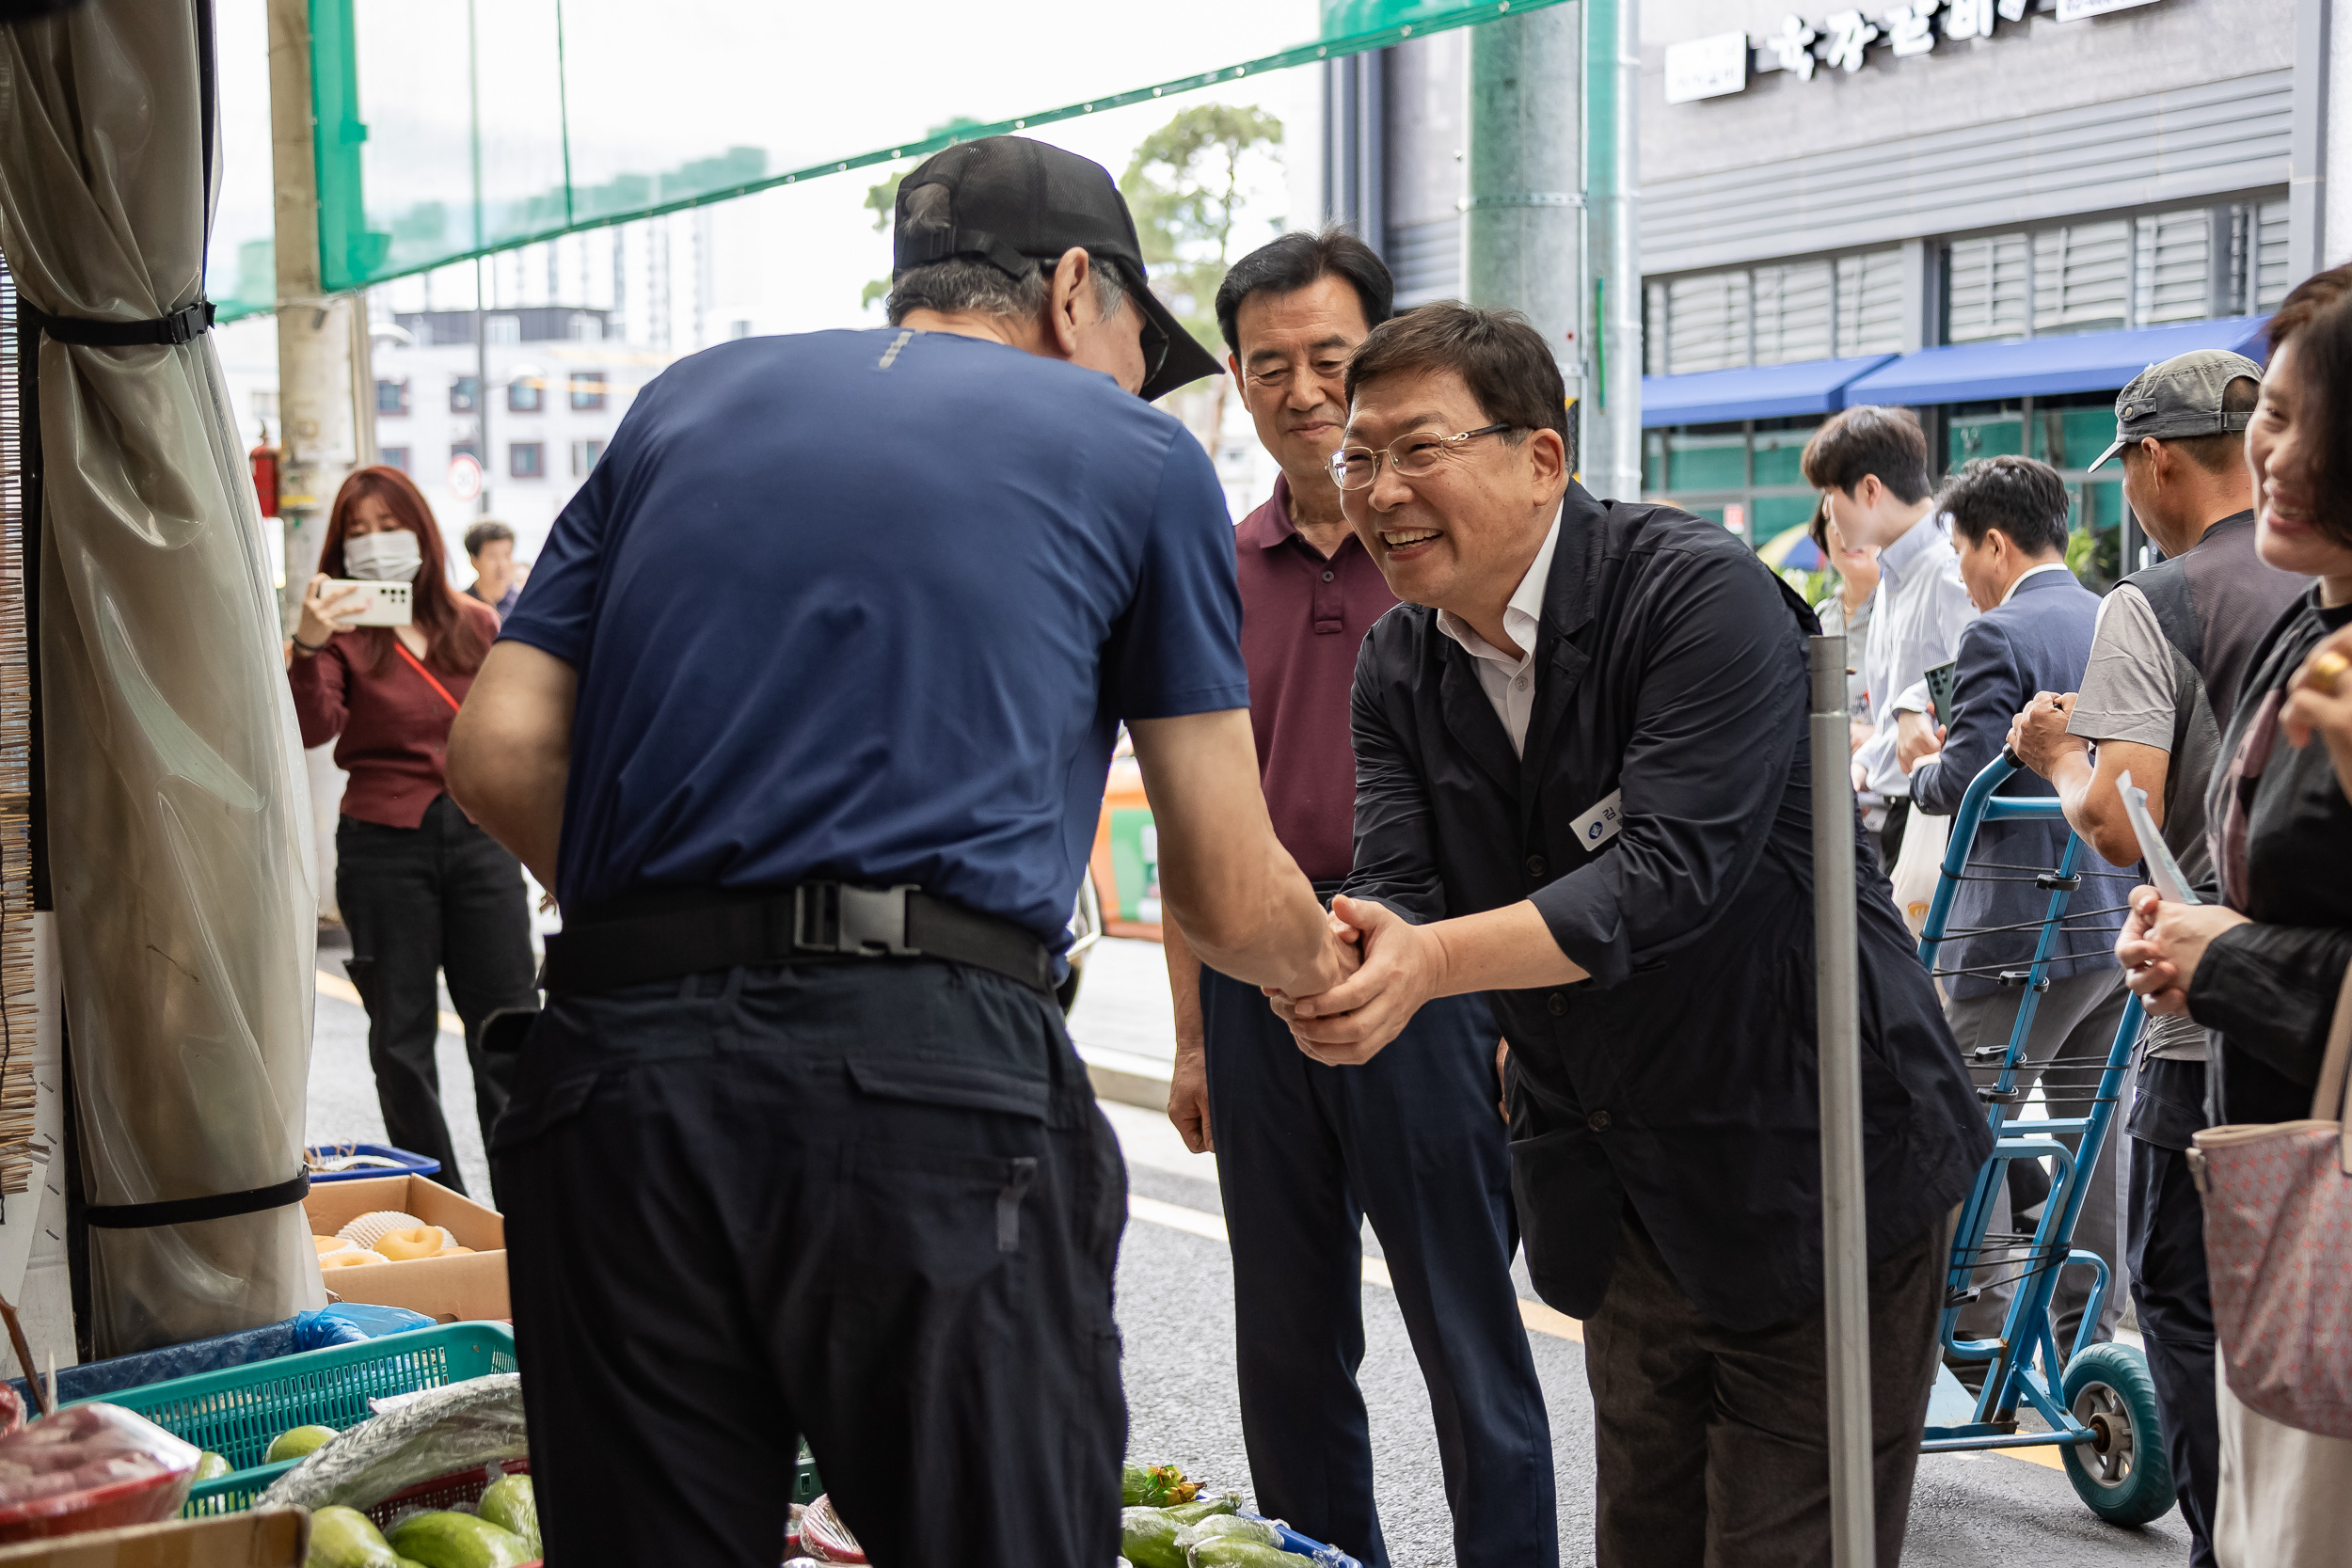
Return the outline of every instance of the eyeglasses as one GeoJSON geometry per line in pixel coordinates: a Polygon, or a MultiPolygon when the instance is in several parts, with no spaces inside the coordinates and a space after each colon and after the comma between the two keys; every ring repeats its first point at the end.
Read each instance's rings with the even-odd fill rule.
{"type": "Polygon", "coordinates": [[[1167,360],[1170,347],[1170,337],[1164,328],[1138,310],[1141,323],[1139,344],[1145,366],[1142,384],[1148,385],[1157,376],[1167,360]]]}
{"type": "Polygon", "coordinates": [[[1382,451],[1361,446],[1341,448],[1330,460],[1330,470],[1336,485],[1344,492],[1369,488],[1375,481],[1384,458],[1397,475],[1408,478],[1425,476],[1438,467],[1444,453],[1475,437],[1509,432],[1517,427],[1505,421],[1445,436],[1423,431],[1401,436],[1382,451]]]}

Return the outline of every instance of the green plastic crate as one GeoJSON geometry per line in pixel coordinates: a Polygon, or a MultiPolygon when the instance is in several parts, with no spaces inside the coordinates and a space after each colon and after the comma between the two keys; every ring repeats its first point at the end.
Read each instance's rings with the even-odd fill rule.
{"type": "Polygon", "coordinates": [[[194,1487],[185,1513],[189,1516],[242,1512],[298,1460],[263,1465],[262,1457],[274,1437],[292,1427],[314,1424],[344,1430],[371,1417],[369,1401],[518,1370],[511,1328],[503,1323],[475,1322],[435,1326],[119,1391],[98,1398],[139,1414],[186,1441],[225,1457],[232,1473],[194,1487]]]}

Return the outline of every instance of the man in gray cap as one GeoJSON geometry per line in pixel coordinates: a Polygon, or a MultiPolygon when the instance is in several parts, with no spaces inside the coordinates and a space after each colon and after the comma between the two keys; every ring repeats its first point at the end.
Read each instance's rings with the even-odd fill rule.
{"type": "MultiPolygon", "coordinates": [[[[2211,892],[2216,879],[2205,845],[2204,798],[2249,655],[2305,584],[2259,560],[2243,436],[2258,399],[2261,366],[2237,353],[2202,349],[2148,368],[2117,397],[2118,437],[2091,467],[2121,456],[2123,498],[2165,559],[2125,579],[2106,597],[2078,693],[2039,692],[2018,716],[2009,742],[2023,761],[2057,787],[2070,822],[2107,862],[2128,866],[2141,858],[2118,786],[2127,773],[2187,877],[2211,892]]],[[[2201,1235],[2201,1209],[2184,1163],[2191,1133],[2206,1125],[2205,1029],[2181,1017],[2151,1020],[2139,1045],[2136,1092],[2129,1112],[2128,1264],[2181,1506],[2194,1537],[2193,1563],[2214,1561],[2208,1533],[2218,1465],[2214,1384],[2214,1332],[2201,1235]]]]}

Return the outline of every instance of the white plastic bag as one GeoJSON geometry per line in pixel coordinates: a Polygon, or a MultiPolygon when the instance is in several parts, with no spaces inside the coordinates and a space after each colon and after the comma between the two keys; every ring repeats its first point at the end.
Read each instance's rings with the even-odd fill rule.
{"type": "Polygon", "coordinates": [[[1941,864],[1947,848],[1951,818],[1923,813],[1915,805],[1910,812],[1891,879],[1894,900],[1915,938],[1920,937],[1938,884],[1941,864]]]}

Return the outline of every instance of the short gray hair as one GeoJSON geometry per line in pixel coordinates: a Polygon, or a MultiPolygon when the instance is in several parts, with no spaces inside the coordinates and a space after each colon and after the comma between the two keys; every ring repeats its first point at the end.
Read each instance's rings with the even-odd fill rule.
{"type": "MultiPolygon", "coordinates": [[[[1000,318],[1033,318],[1044,311],[1048,297],[1047,271],[1042,261],[1017,278],[979,257],[958,255],[895,273],[886,307],[889,323],[898,326],[911,310],[927,309],[951,314],[969,313],[1000,318]]],[[[1102,320],[1115,317],[1128,291],[1117,264],[1089,252],[1092,283],[1102,320]]]]}

